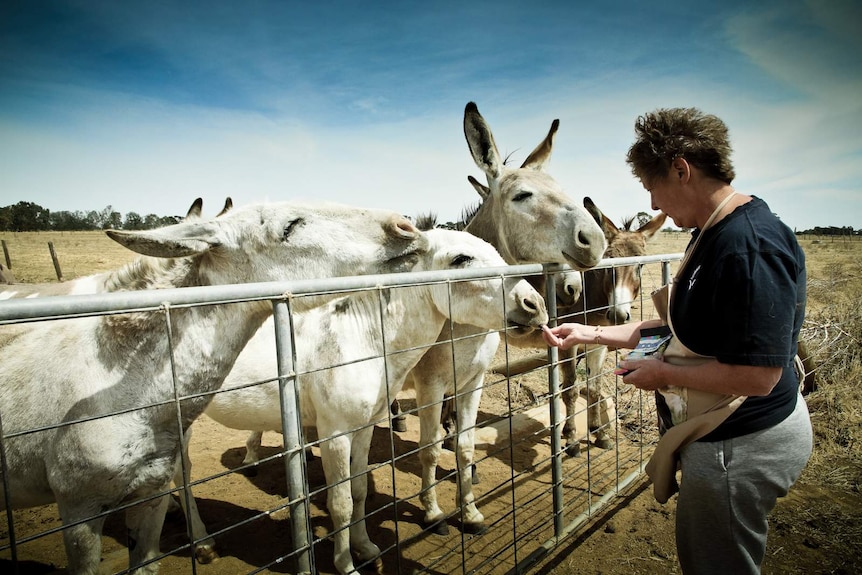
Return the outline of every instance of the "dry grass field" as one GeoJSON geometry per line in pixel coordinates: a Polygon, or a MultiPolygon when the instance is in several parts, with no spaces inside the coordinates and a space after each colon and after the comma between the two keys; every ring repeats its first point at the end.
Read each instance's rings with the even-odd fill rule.
{"type": "MultiPolygon", "coordinates": [[[[862,269],[862,242],[827,238],[801,238],[801,243],[808,257],[809,289],[808,314],[802,335],[816,355],[818,389],[806,397],[815,429],[815,452],[800,481],[772,514],[770,542],[763,573],[862,573],[862,449],[859,444],[862,439],[862,313],[862,269]]],[[[535,572],[552,575],[589,574],[677,573],[673,535],[673,500],[662,507],[653,500],[650,487],[642,482],[612,506],[610,513],[603,515],[564,543],[558,552],[538,566],[535,572]]],[[[133,259],[133,255],[100,232],[45,232],[37,233],[0,233],[10,253],[12,271],[20,283],[57,282],[47,243],[52,241],[65,280],[115,268],[133,259]]],[[[660,233],[649,246],[650,253],[682,252],[689,236],[681,233],[660,233]]]]}

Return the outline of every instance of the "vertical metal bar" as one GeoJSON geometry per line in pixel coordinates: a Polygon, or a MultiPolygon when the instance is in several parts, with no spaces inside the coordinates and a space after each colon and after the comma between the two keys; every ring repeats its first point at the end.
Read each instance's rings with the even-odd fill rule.
{"type": "MultiPolygon", "coordinates": [[[[561,437],[563,424],[560,414],[561,400],[559,379],[557,367],[559,359],[557,348],[550,346],[548,350],[548,374],[550,399],[551,455],[552,486],[554,522],[554,530],[556,535],[562,534],[564,527],[563,506],[564,502],[563,485],[561,437]]],[[[549,318],[549,323],[554,327],[557,323],[557,315],[555,277],[554,272],[560,269],[559,264],[544,264],[543,269],[545,284],[545,297],[549,318]]]]}
{"type": "MultiPolygon", "coordinates": [[[[452,410],[455,414],[454,429],[454,437],[451,445],[455,453],[456,475],[456,495],[461,525],[465,525],[464,517],[463,496],[461,485],[461,474],[465,472],[461,465],[459,454],[462,428],[458,417],[461,389],[457,374],[455,333],[452,318],[453,281],[448,279],[445,283],[447,290],[447,305],[449,321],[446,323],[449,327],[449,347],[451,355],[453,393],[450,399],[452,403],[452,410]]],[[[464,574],[468,571],[467,562],[467,533],[462,529],[460,535],[460,553],[461,569],[464,574]]],[[[445,404],[446,400],[444,391],[442,402],[445,404]]]]}
{"type": "Polygon", "coordinates": [[[666,285],[666,284],[670,283],[670,261],[661,261],[662,279],[662,285],[666,285]]]}
{"type": "MultiPolygon", "coordinates": [[[[179,390],[179,381],[177,373],[177,365],[175,355],[174,337],[172,327],[171,305],[169,301],[162,304],[165,321],[165,331],[168,342],[168,350],[170,363],[173,393],[178,434],[180,444],[179,463],[183,479],[182,487],[183,492],[177,496],[184,498],[186,511],[192,509],[191,503],[193,498],[190,483],[190,471],[187,467],[183,451],[188,448],[186,435],[184,431],[182,411],[179,390]]],[[[196,575],[197,571],[195,556],[196,543],[192,527],[191,519],[186,513],[186,530],[191,549],[190,558],[192,575],[196,575]]]]}
{"type": "MultiPolygon", "coordinates": [[[[386,319],[387,307],[385,294],[392,290],[406,288],[393,287],[383,288],[379,286],[376,290],[382,347],[381,351],[382,355],[384,372],[384,384],[386,388],[386,398],[390,453],[390,479],[392,487],[393,515],[395,519],[394,523],[397,573],[401,573],[401,553],[398,516],[399,502],[396,491],[397,480],[396,471],[396,454],[393,424],[393,416],[391,408],[393,401],[397,399],[397,394],[392,395],[393,382],[391,381],[389,360],[388,335],[386,331],[386,319]]],[[[360,473],[371,474],[368,466],[360,473]]],[[[351,469],[351,481],[353,481],[353,474],[351,469]]],[[[402,413],[403,418],[407,416],[402,413]]],[[[368,494],[366,488],[366,499],[368,494]]],[[[367,518],[367,514],[363,519],[367,518]]]]}
{"type": "Polygon", "coordinates": [[[298,395],[295,367],[295,348],[293,344],[291,316],[287,300],[277,300],[273,304],[282,423],[284,459],[288,492],[293,548],[296,553],[296,573],[311,574],[313,558],[309,544],[313,536],[310,528],[308,504],[309,500],[307,478],[304,469],[304,445],[301,420],[297,401],[298,395]]]}
{"type": "Polygon", "coordinates": [[[6,457],[6,453],[5,438],[2,427],[2,413],[0,413],[0,470],[2,470],[4,499],[6,503],[6,514],[8,526],[8,534],[10,542],[10,549],[11,559],[15,574],[19,573],[19,566],[17,554],[17,544],[14,525],[13,504],[12,506],[11,492],[9,488],[9,476],[6,457]]]}

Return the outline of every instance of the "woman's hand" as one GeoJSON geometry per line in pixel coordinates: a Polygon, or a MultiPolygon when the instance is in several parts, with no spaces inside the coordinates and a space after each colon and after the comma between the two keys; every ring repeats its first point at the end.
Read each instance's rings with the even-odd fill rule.
{"type": "Polygon", "coordinates": [[[568,349],[578,344],[592,342],[593,338],[592,334],[595,328],[594,327],[576,323],[565,323],[552,328],[545,325],[542,326],[542,333],[544,341],[550,346],[557,347],[563,349],[568,349]]]}
{"type": "Polygon", "coordinates": [[[634,386],[639,389],[647,391],[652,391],[666,386],[664,379],[663,370],[665,366],[664,362],[660,359],[654,358],[646,358],[634,360],[623,360],[619,362],[618,367],[625,372],[622,376],[623,382],[634,386]]]}

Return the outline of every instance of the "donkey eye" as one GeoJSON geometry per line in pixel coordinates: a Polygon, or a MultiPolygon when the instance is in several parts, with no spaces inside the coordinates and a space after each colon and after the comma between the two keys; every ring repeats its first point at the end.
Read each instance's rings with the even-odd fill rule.
{"type": "Polygon", "coordinates": [[[472,261],[473,261],[473,257],[463,254],[454,257],[451,263],[452,267],[461,267],[472,261]]]}
{"type": "Polygon", "coordinates": [[[306,223],[304,218],[298,218],[293,220],[284,228],[283,232],[282,241],[287,241],[292,233],[301,226],[306,223]]]}
{"type": "Polygon", "coordinates": [[[522,202],[532,197],[533,193],[526,191],[522,191],[524,192],[520,192],[513,197],[513,201],[516,202],[522,202]]]}

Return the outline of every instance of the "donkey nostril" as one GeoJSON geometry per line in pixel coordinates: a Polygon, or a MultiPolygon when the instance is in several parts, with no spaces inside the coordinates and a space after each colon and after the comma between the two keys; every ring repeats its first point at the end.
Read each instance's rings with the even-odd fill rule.
{"type": "Polygon", "coordinates": [[[546,309],[544,299],[540,296],[535,296],[523,299],[523,303],[524,309],[530,312],[534,316],[539,316],[546,313],[546,309]]]}
{"type": "Polygon", "coordinates": [[[415,237],[419,234],[419,230],[407,219],[402,217],[394,218],[392,229],[398,235],[404,237],[415,237]]]}

